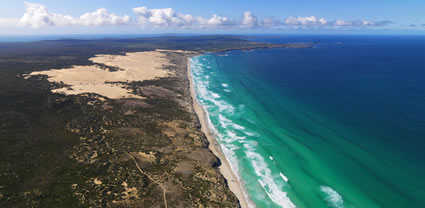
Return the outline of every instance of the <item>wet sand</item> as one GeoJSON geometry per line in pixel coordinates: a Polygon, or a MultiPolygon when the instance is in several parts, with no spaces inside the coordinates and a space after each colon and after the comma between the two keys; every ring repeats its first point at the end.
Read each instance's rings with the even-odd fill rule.
{"type": "Polygon", "coordinates": [[[187,65],[187,69],[188,77],[190,84],[190,89],[193,102],[193,107],[198,117],[201,124],[201,129],[207,138],[209,142],[209,149],[220,159],[221,163],[219,167],[220,172],[224,176],[228,183],[229,188],[236,196],[239,200],[240,204],[242,208],[253,207],[242,185],[235,173],[231,169],[229,162],[222,151],[217,141],[208,126],[207,116],[206,113],[196,100],[195,91],[192,78],[190,67],[190,62],[188,58],[187,65]]]}

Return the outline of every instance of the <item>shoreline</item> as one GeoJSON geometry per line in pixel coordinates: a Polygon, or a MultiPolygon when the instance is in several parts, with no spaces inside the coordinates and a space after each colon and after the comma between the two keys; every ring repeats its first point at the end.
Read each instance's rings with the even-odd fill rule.
{"type": "Polygon", "coordinates": [[[314,45],[301,43],[289,44],[268,44],[268,43],[264,45],[254,46],[250,46],[242,47],[230,48],[222,49],[211,51],[217,53],[222,52],[241,51],[250,50],[269,49],[288,48],[311,48],[315,47],[314,45]]]}
{"type": "Polygon", "coordinates": [[[242,186],[241,182],[231,168],[229,162],[224,154],[221,149],[218,142],[211,132],[210,128],[208,127],[207,114],[197,101],[191,72],[189,57],[187,60],[187,76],[189,80],[190,86],[190,92],[192,99],[192,106],[198,118],[201,125],[201,131],[206,137],[209,143],[208,147],[216,157],[220,158],[221,164],[218,168],[220,172],[226,180],[229,188],[235,195],[238,198],[240,206],[243,208],[248,208],[251,203],[246,192],[242,186]]]}

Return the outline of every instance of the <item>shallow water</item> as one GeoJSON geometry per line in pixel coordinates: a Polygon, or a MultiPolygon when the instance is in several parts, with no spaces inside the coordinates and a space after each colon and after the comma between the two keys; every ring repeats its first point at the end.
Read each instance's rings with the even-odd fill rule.
{"type": "Polygon", "coordinates": [[[266,42],[314,42],[316,47],[308,49],[271,49],[248,52],[237,51],[199,56],[191,59],[191,66],[198,101],[208,113],[210,121],[225,154],[244,183],[250,197],[258,207],[425,207],[425,155],[425,37],[367,36],[350,37],[334,36],[291,36],[287,37],[257,39],[266,42]]]}

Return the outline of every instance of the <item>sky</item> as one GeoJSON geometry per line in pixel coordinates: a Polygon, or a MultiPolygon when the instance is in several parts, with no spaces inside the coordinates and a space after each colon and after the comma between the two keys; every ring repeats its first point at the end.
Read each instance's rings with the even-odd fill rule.
{"type": "Polygon", "coordinates": [[[27,1],[13,0],[0,0],[0,35],[39,34],[136,34],[169,33],[273,33],[360,33],[371,34],[375,33],[392,34],[425,34],[425,0],[304,0],[162,0],[31,0],[27,1]]]}

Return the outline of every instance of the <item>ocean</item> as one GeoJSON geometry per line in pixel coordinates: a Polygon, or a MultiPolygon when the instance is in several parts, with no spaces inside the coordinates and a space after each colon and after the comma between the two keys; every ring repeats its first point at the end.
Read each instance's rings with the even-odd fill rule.
{"type": "Polygon", "coordinates": [[[234,171],[240,178],[251,200],[256,207],[348,207],[370,208],[379,207],[425,208],[425,36],[304,36],[256,37],[252,40],[276,43],[304,42],[313,44],[314,48],[300,49],[272,49],[210,53],[191,58],[190,62],[197,100],[208,114],[210,125],[234,171]]]}

